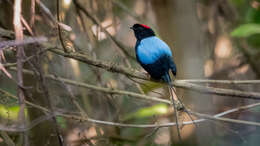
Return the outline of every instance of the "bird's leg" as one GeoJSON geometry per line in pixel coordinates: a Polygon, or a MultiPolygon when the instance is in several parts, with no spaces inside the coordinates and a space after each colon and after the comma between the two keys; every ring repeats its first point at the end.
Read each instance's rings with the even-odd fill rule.
{"type": "Polygon", "coordinates": [[[179,99],[176,94],[176,92],[173,86],[172,88],[171,86],[170,91],[173,97],[173,99],[176,105],[177,110],[179,111],[183,111],[184,110],[184,106],[179,99]]]}
{"type": "Polygon", "coordinates": [[[151,79],[151,77],[149,73],[147,72],[143,72],[146,76],[147,78],[151,79]]]}
{"type": "Polygon", "coordinates": [[[178,100],[173,99],[177,97],[175,93],[173,91],[172,93],[172,89],[169,85],[169,91],[171,95],[172,105],[173,103],[173,108],[175,116],[175,119],[177,131],[179,140],[181,141],[180,128],[179,129],[178,117],[178,113],[177,106],[175,101],[176,101],[178,100]],[[174,95],[175,94],[175,97],[174,95]]]}
{"type": "Polygon", "coordinates": [[[187,112],[187,114],[193,123],[194,123],[195,127],[197,127],[197,126],[192,117],[190,113],[186,108],[179,98],[177,97],[175,88],[173,87],[172,86],[172,90],[174,94],[172,94],[176,96],[175,97],[177,100],[174,101],[178,102],[177,105],[177,110],[182,111],[184,111],[186,114],[187,112]]]}

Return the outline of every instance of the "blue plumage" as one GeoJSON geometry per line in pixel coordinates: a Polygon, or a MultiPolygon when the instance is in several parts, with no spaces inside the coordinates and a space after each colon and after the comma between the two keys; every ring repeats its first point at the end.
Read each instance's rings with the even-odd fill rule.
{"type": "MultiPolygon", "coordinates": [[[[177,107],[174,101],[178,101],[182,105],[178,107],[180,109],[186,110],[185,109],[184,105],[180,102],[177,96],[175,93],[175,91],[174,87],[170,84],[171,80],[169,73],[169,70],[172,71],[173,75],[176,76],[176,66],[173,60],[171,51],[169,47],[166,43],[155,36],[155,34],[151,28],[145,25],[141,24],[135,24],[130,28],[134,30],[134,33],[137,40],[135,48],[136,52],[136,56],[138,61],[143,68],[150,74],[152,78],[160,80],[161,79],[169,84],[169,89],[171,96],[171,100],[173,103],[173,108],[176,116],[175,117],[178,134],[179,139],[181,139],[180,133],[179,130],[177,113],[177,107]]],[[[191,115],[187,112],[189,116],[191,115]]]]}
{"type": "Polygon", "coordinates": [[[163,55],[173,56],[172,55],[171,51],[168,45],[157,37],[156,36],[152,36],[141,40],[139,44],[137,45],[136,49],[136,53],[140,62],[140,63],[145,64],[151,64],[155,62],[157,60],[163,55]]]}
{"type": "Polygon", "coordinates": [[[168,45],[163,41],[156,37],[153,31],[148,26],[140,24],[135,24],[132,28],[134,31],[135,35],[137,39],[136,46],[135,45],[136,55],[137,59],[141,66],[150,74],[152,78],[157,79],[161,79],[169,83],[171,80],[169,75],[169,71],[170,69],[175,76],[176,74],[176,66],[172,58],[172,53],[168,45]]]}

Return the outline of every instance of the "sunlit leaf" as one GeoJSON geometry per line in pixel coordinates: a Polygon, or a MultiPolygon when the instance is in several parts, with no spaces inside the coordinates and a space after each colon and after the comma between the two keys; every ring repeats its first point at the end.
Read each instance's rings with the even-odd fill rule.
{"type": "Polygon", "coordinates": [[[128,114],[125,118],[122,119],[124,120],[129,120],[135,118],[142,118],[151,117],[157,115],[162,115],[167,113],[168,111],[168,106],[165,104],[158,104],[148,107],[146,107],[142,108],[137,111],[133,113],[128,114]]]}
{"type": "Polygon", "coordinates": [[[252,24],[245,24],[241,25],[238,27],[232,32],[231,31],[231,36],[236,37],[248,37],[256,34],[260,34],[260,26],[259,24],[255,24],[251,23],[252,24]]]}
{"type": "MultiPolygon", "coordinates": [[[[19,111],[20,109],[20,107],[18,106],[7,107],[3,105],[0,105],[0,116],[3,118],[11,120],[17,120],[19,111]]],[[[25,115],[27,118],[27,109],[25,109],[25,115]]]]}

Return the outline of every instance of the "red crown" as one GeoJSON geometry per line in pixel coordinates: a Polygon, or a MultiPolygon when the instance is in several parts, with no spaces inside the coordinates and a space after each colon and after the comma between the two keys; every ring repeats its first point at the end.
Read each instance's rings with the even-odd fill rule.
{"type": "Polygon", "coordinates": [[[146,25],[142,24],[139,24],[142,26],[146,28],[150,29],[150,27],[146,25]]]}

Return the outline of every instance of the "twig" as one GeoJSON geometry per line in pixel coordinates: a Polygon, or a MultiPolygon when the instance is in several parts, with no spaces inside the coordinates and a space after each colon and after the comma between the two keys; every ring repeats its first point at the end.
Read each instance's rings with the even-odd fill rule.
{"type": "Polygon", "coordinates": [[[12,126],[0,125],[0,129],[1,131],[16,132],[23,132],[28,131],[32,129],[39,124],[43,122],[52,118],[54,116],[52,115],[48,115],[46,116],[42,116],[30,122],[30,124],[27,124],[29,125],[24,127],[18,126],[12,126]]]}
{"type": "MultiPolygon", "coordinates": [[[[26,62],[29,61],[38,55],[39,55],[46,52],[47,51],[53,48],[46,48],[42,50],[37,52],[36,55],[33,55],[26,58],[21,61],[24,63],[26,62]]],[[[2,65],[7,68],[10,67],[15,66],[18,64],[16,63],[7,63],[2,65]]]]}
{"type": "Polygon", "coordinates": [[[203,93],[212,94],[214,94],[222,96],[227,96],[243,98],[251,99],[255,99],[260,100],[260,93],[256,92],[238,91],[240,90],[226,89],[218,88],[203,86],[190,83],[186,82],[178,81],[173,82],[173,83],[176,87],[180,87],[185,89],[189,89],[195,91],[203,93]]]}
{"type": "Polygon", "coordinates": [[[31,12],[30,10],[31,13],[30,26],[32,29],[35,21],[35,0],[31,0],[31,12]]]}
{"type": "MultiPolygon", "coordinates": [[[[131,68],[127,68],[120,66],[116,66],[110,65],[113,63],[106,62],[99,60],[92,59],[92,58],[83,54],[78,53],[74,52],[70,53],[66,53],[63,51],[59,49],[51,49],[51,51],[59,55],[61,55],[68,58],[72,58],[79,61],[83,62],[87,64],[95,66],[106,70],[112,72],[120,73],[125,75],[129,77],[137,78],[138,79],[149,80],[151,81],[144,73],[137,71],[131,68]]],[[[186,81],[179,80],[175,80],[173,84],[177,87],[187,89],[204,93],[213,94],[224,96],[228,96],[244,98],[255,99],[260,99],[260,93],[256,92],[250,92],[227,89],[224,89],[209,87],[202,86],[190,83],[188,83],[186,79],[186,81]]],[[[11,37],[12,39],[12,32],[4,30],[5,29],[0,29],[0,35],[3,35],[7,37],[11,37]]],[[[211,82],[210,79],[209,82],[211,82]]]]}
{"type": "Polygon", "coordinates": [[[189,112],[196,116],[207,119],[213,120],[217,120],[219,121],[233,123],[242,124],[254,126],[260,126],[260,123],[258,122],[246,121],[242,120],[230,119],[231,118],[218,117],[205,114],[194,112],[191,111],[189,112]]]}
{"type": "MultiPolygon", "coordinates": [[[[90,88],[101,91],[106,92],[110,92],[117,94],[127,94],[132,96],[139,97],[143,98],[143,96],[145,97],[145,99],[153,100],[162,102],[166,103],[171,104],[171,102],[167,100],[159,99],[155,97],[156,98],[152,98],[148,96],[146,98],[144,95],[139,94],[135,93],[132,94],[131,92],[124,92],[126,91],[121,92],[117,90],[112,90],[108,88],[96,87],[95,86],[82,83],[76,83],[72,81],[72,82],[67,79],[65,79],[59,78],[61,79],[65,82],[64,83],[74,84],[75,85],[84,87],[89,88],[90,88]],[[114,91],[116,92],[113,92],[114,91]]],[[[220,115],[218,114],[214,116],[211,116],[211,118],[216,118],[227,114],[230,113],[240,110],[249,108],[260,105],[260,103],[256,103],[258,104],[253,104],[249,106],[245,106],[240,108],[236,108],[232,110],[227,111],[223,113],[220,115]]],[[[48,75],[45,77],[55,80],[55,77],[51,76],[52,75],[48,75]]],[[[250,122],[248,123],[246,122],[243,124],[256,125],[255,123],[250,122]]],[[[200,116],[204,118],[205,118],[205,115],[203,114],[199,114],[196,116],[200,116]]],[[[196,114],[198,113],[193,112],[189,111],[194,114],[194,113],[196,114]]],[[[237,122],[239,123],[239,120],[235,120],[237,122]]],[[[194,123],[196,123],[196,120],[194,120],[194,123]]],[[[218,120],[222,120],[223,119],[216,119],[218,120]]],[[[27,71],[26,73],[31,73],[27,71]]],[[[225,119],[222,121],[226,121],[226,119],[225,119]]],[[[208,118],[207,116],[206,118],[208,118]]]]}
{"type": "Polygon", "coordinates": [[[1,41],[0,44],[0,52],[3,48],[7,47],[22,46],[35,43],[41,43],[46,42],[48,41],[46,37],[42,36],[40,37],[31,37],[21,40],[17,40],[1,41]]]}
{"type": "Polygon", "coordinates": [[[72,29],[71,27],[65,24],[58,22],[55,18],[51,12],[40,0],[36,0],[36,2],[39,6],[40,10],[46,15],[47,15],[48,18],[55,24],[59,26],[64,30],[69,31],[73,30],[72,29]]]}
{"type": "MultiPolygon", "coordinates": [[[[176,93],[176,89],[173,87],[171,87],[173,92],[171,93],[174,94],[177,99],[177,103],[178,101],[180,103],[180,107],[178,107],[177,106],[177,110],[179,108],[180,110],[184,110],[185,113],[186,111],[186,113],[192,122],[193,121],[194,121],[191,115],[187,109],[184,105],[181,100],[177,95],[176,93]]],[[[194,124],[197,129],[197,126],[195,122],[194,124]]]]}
{"type": "Polygon", "coordinates": [[[86,118],[89,116],[87,114],[84,110],[76,100],[76,98],[72,92],[71,88],[66,84],[65,84],[64,80],[59,77],[56,75],[53,76],[57,79],[55,80],[58,81],[61,83],[62,83],[62,84],[66,89],[66,90],[69,94],[74,105],[77,107],[83,117],[84,116],[86,118]]]}
{"type": "Polygon", "coordinates": [[[0,63],[0,70],[3,71],[6,76],[10,79],[12,79],[12,75],[7,71],[1,62],[0,63]]]}
{"type": "MultiPolygon", "coordinates": [[[[51,99],[52,99],[50,95],[46,84],[46,80],[44,75],[43,72],[42,67],[40,63],[36,64],[33,64],[33,66],[36,70],[37,69],[38,74],[37,74],[39,77],[39,82],[43,91],[43,93],[46,97],[47,102],[50,109],[50,114],[52,115],[52,119],[54,123],[56,134],[58,138],[60,146],[65,146],[64,140],[61,134],[61,131],[59,125],[57,121],[57,119],[54,113],[55,112],[55,108],[53,103],[51,99]]],[[[37,54],[36,56],[38,56],[37,54]]]]}
{"type": "MultiPolygon", "coordinates": [[[[16,53],[17,61],[17,80],[19,85],[18,88],[18,92],[19,103],[20,109],[18,115],[18,119],[21,125],[25,126],[26,124],[24,108],[25,108],[25,98],[23,88],[22,90],[19,86],[23,86],[23,64],[22,60],[24,56],[24,50],[23,46],[19,46],[18,48],[17,46],[17,55],[16,53]]],[[[15,0],[13,9],[14,13],[13,23],[14,25],[15,33],[15,37],[17,41],[22,41],[23,39],[23,31],[21,21],[21,17],[22,7],[21,9],[22,4],[22,0],[15,0]]],[[[27,146],[28,144],[28,136],[26,132],[24,132],[23,135],[23,144],[27,146]]]]}
{"type": "Polygon", "coordinates": [[[96,18],[89,13],[91,12],[88,12],[85,8],[81,6],[79,2],[77,0],[73,0],[73,2],[77,8],[81,10],[88,18],[90,18],[93,23],[99,26],[104,33],[116,44],[119,49],[119,51],[124,58],[127,64],[130,65],[129,61],[127,61],[126,56],[130,57],[131,59],[136,60],[135,57],[134,57],[128,53],[128,51],[124,48],[126,48],[123,44],[118,41],[102,26],[100,21],[96,18]]]}
{"type": "Polygon", "coordinates": [[[23,24],[30,34],[31,35],[33,36],[34,34],[32,30],[32,29],[24,18],[25,17],[21,16],[21,20],[23,24]]]}
{"type": "Polygon", "coordinates": [[[189,79],[185,80],[181,80],[179,81],[194,83],[206,83],[221,84],[260,84],[260,80],[216,80],[200,79],[189,79]]]}
{"type": "MultiPolygon", "coordinates": [[[[49,75],[45,75],[46,78],[51,79],[57,81],[61,81],[67,84],[71,84],[72,85],[86,88],[99,91],[102,92],[112,94],[119,94],[123,95],[130,96],[147,100],[152,101],[162,102],[164,103],[171,104],[171,102],[167,100],[158,98],[156,97],[149,96],[136,93],[127,91],[119,90],[111,88],[97,87],[99,86],[92,85],[85,83],[75,81],[64,78],[58,77],[60,78],[58,78],[53,75],[47,74],[49,75]]],[[[29,70],[23,69],[24,73],[33,75],[33,72],[29,70]]],[[[13,67],[12,67],[9,69],[16,71],[17,71],[17,69],[13,67]]]]}
{"type": "MultiPolygon", "coordinates": [[[[31,35],[35,35],[34,34],[31,28],[24,17],[23,16],[21,13],[20,17],[21,15],[21,21],[22,23],[31,35]]],[[[11,5],[13,5],[13,2],[11,0],[7,0],[7,2],[11,5]]]]}
{"type": "Polygon", "coordinates": [[[0,134],[4,141],[7,145],[8,146],[15,146],[15,143],[13,141],[6,132],[1,130],[0,133],[0,134]]]}
{"type": "MultiPolygon", "coordinates": [[[[173,122],[174,123],[156,124],[128,124],[118,123],[106,121],[97,120],[89,118],[86,118],[72,114],[74,115],[59,113],[54,114],[57,116],[57,115],[72,119],[83,121],[92,122],[92,123],[105,125],[112,126],[126,127],[131,128],[155,128],[175,126],[177,124],[173,122]]],[[[259,103],[243,106],[240,109],[240,107],[233,109],[217,114],[213,116],[198,113],[189,111],[192,113],[197,114],[199,114],[196,116],[202,116],[208,119],[223,121],[227,122],[243,124],[247,125],[260,126],[260,123],[256,122],[245,121],[241,120],[237,120],[226,118],[219,118],[222,116],[235,112],[239,110],[244,110],[258,106],[260,106],[260,101],[259,103]]],[[[25,101],[25,103],[35,108],[42,110],[42,111],[50,113],[51,112],[47,109],[43,107],[32,103],[27,101],[25,101]]],[[[202,122],[207,120],[203,119],[198,119],[198,120],[182,122],[182,123],[179,124],[186,125],[193,124],[193,122],[197,123],[202,122]]],[[[18,99],[17,97],[1,89],[0,88],[0,93],[4,94],[6,96],[14,99],[18,99]]]]}
{"type": "MultiPolygon", "coordinates": [[[[152,81],[145,74],[130,68],[126,68],[121,66],[114,66],[110,65],[113,63],[105,62],[104,62],[100,60],[95,60],[90,57],[83,54],[77,53],[76,52],[70,53],[65,53],[64,51],[56,49],[53,49],[49,51],[51,51],[57,54],[61,55],[65,57],[72,58],[90,65],[96,66],[111,72],[115,72],[123,74],[127,76],[139,79],[148,80],[152,81]]],[[[254,99],[260,100],[260,93],[256,92],[239,91],[239,90],[226,89],[210,87],[203,86],[190,83],[178,80],[175,80],[172,84],[177,87],[191,90],[203,93],[220,95],[221,96],[227,96],[243,98],[254,99]]]]}
{"type": "MultiPolygon", "coordinates": [[[[169,85],[169,90],[172,104],[174,105],[172,106],[174,111],[175,117],[176,126],[177,130],[177,134],[180,141],[182,140],[180,133],[180,131],[178,119],[178,110],[176,104],[176,102],[177,100],[173,98],[178,96],[174,96],[172,90],[170,86],[169,85]]],[[[176,95],[175,92],[174,94],[176,95]]]]}
{"type": "MultiPolygon", "coordinates": [[[[57,25],[58,29],[58,34],[60,42],[64,51],[64,52],[68,52],[68,49],[67,49],[62,37],[62,34],[60,25],[57,25]]],[[[59,0],[56,0],[56,6],[57,18],[58,24],[60,22],[59,9],[59,0]]]]}
{"type": "Polygon", "coordinates": [[[135,19],[136,20],[140,22],[144,21],[140,19],[136,13],[133,13],[135,12],[131,10],[121,2],[118,0],[112,0],[112,3],[116,5],[123,10],[129,15],[135,19]]]}
{"type": "MultiPolygon", "coordinates": [[[[74,52],[70,53],[65,53],[64,51],[57,49],[52,49],[51,51],[57,54],[61,55],[65,57],[72,58],[77,60],[94,66],[99,67],[108,71],[120,73],[130,77],[132,77],[140,79],[149,80],[145,74],[130,68],[126,68],[121,66],[114,66],[110,65],[113,63],[104,62],[100,60],[95,60],[90,57],[83,54],[78,53],[74,52]]],[[[251,92],[241,91],[229,89],[225,89],[209,87],[202,86],[194,84],[179,80],[176,80],[173,82],[174,86],[182,88],[187,89],[204,93],[213,94],[224,96],[228,96],[244,98],[253,99],[260,99],[260,93],[256,92],[251,92]]]]}
{"type": "MultiPolygon", "coordinates": [[[[44,112],[48,112],[50,111],[46,108],[39,105],[37,105],[26,100],[25,99],[25,103],[28,105],[38,109],[44,112]]],[[[0,88],[0,93],[5,97],[6,97],[18,100],[18,97],[0,88]]]]}
{"type": "MultiPolygon", "coordinates": [[[[124,59],[125,62],[128,68],[132,67],[129,60],[128,60],[127,56],[132,59],[137,60],[132,56],[131,56],[125,48],[127,48],[115,38],[104,28],[103,27],[100,21],[96,17],[91,15],[90,12],[89,12],[85,9],[80,4],[77,0],[73,0],[74,3],[76,7],[80,10],[89,18],[93,21],[93,23],[97,24],[106,35],[118,46],[115,48],[119,48],[118,51],[124,59]]],[[[134,83],[140,92],[140,93],[144,94],[144,93],[140,85],[136,83],[134,83]]]]}
{"type": "Polygon", "coordinates": [[[137,78],[147,80],[149,80],[146,75],[136,70],[130,68],[126,68],[121,66],[115,66],[111,65],[114,63],[109,63],[108,61],[104,62],[100,60],[96,59],[97,60],[92,59],[90,56],[86,56],[86,55],[74,52],[69,53],[65,53],[65,52],[59,49],[53,49],[49,51],[51,51],[57,54],[61,55],[65,57],[72,58],[77,60],[88,64],[91,65],[102,68],[103,69],[113,72],[115,72],[123,74],[128,76],[137,78]]]}

